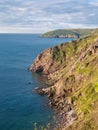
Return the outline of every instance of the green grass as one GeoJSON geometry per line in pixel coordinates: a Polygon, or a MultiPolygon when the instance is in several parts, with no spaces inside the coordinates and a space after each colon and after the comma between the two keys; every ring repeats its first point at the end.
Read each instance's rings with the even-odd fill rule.
{"type": "Polygon", "coordinates": [[[94,84],[96,94],[97,93],[98,93],[98,82],[94,84]]]}

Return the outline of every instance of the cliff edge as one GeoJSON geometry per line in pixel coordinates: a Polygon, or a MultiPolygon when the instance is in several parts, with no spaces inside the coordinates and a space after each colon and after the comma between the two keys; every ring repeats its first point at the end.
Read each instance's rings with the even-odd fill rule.
{"type": "Polygon", "coordinates": [[[31,64],[30,71],[31,71],[39,73],[40,72],[47,76],[47,83],[51,84],[52,85],[48,88],[44,88],[41,90],[43,94],[47,94],[50,100],[49,104],[52,107],[58,112],[61,117],[59,129],[64,130],[98,130],[98,125],[97,121],[98,117],[98,33],[95,33],[90,36],[80,39],[79,40],[61,44],[57,46],[53,47],[50,48],[44,51],[40,54],[38,56],[32,65],[31,64]]]}

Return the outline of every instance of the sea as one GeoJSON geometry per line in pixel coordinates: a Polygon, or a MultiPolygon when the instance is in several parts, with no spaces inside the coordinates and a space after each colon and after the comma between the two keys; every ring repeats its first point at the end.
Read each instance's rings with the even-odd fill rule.
{"type": "Polygon", "coordinates": [[[45,126],[47,123],[52,122],[52,118],[54,115],[54,111],[48,105],[48,98],[45,96],[38,95],[34,90],[35,87],[45,87],[45,83],[44,80],[41,75],[35,74],[28,71],[28,69],[31,65],[34,60],[40,52],[41,52],[47,48],[57,45],[64,42],[70,41],[73,39],[63,38],[44,38],[39,34],[0,34],[0,130],[34,130],[34,125],[37,125],[37,127],[42,126],[40,125],[45,126]]]}

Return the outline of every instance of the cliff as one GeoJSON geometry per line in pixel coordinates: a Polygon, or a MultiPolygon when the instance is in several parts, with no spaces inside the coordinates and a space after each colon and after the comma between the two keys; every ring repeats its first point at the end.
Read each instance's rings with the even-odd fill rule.
{"type": "Polygon", "coordinates": [[[54,47],[48,49],[44,51],[40,54],[39,55],[31,66],[29,70],[36,72],[40,72],[47,76],[47,81],[51,86],[48,88],[43,88],[41,91],[42,94],[47,94],[50,100],[49,104],[52,107],[58,112],[61,120],[57,122],[61,124],[57,129],[66,130],[98,130],[98,121],[97,123],[98,115],[98,33],[96,33],[98,32],[94,33],[90,36],[74,41],[68,43],[64,43],[54,47]]]}
{"type": "Polygon", "coordinates": [[[79,38],[84,37],[94,32],[96,29],[57,29],[59,30],[55,30],[47,32],[42,35],[44,37],[48,37],[61,38],[79,38]]]}

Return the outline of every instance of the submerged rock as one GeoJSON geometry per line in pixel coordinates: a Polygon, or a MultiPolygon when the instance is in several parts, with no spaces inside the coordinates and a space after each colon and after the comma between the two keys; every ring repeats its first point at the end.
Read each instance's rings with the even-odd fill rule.
{"type": "Polygon", "coordinates": [[[44,94],[45,96],[45,93],[42,88],[36,87],[35,90],[38,94],[43,96],[44,94]]]}
{"type": "Polygon", "coordinates": [[[33,82],[28,82],[28,85],[31,85],[32,83],[33,82]]]}

